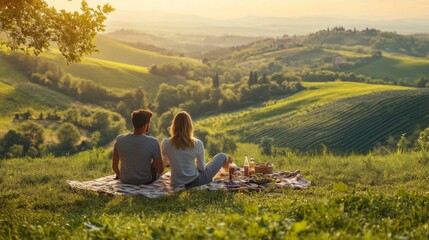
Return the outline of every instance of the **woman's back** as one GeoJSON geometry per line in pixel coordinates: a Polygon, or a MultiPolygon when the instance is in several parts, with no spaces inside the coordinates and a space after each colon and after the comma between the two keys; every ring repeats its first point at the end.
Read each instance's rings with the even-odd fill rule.
{"type": "Polygon", "coordinates": [[[162,153],[164,160],[168,161],[170,165],[171,169],[171,177],[172,183],[177,185],[190,183],[198,177],[199,173],[198,171],[204,171],[204,148],[203,143],[200,139],[195,139],[195,146],[192,148],[179,149],[172,144],[171,138],[167,138],[162,141],[161,146],[162,153]],[[195,161],[197,161],[197,169],[195,166],[195,161]]]}

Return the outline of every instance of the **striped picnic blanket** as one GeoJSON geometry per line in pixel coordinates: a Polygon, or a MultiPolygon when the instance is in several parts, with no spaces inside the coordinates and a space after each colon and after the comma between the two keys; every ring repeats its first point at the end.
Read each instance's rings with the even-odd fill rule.
{"type": "MultiPolygon", "coordinates": [[[[121,180],[115,179],[115,175],[108,176],[89,181],[74,181],[68,180],[67,183],[74,189],[88,190],[116,195],[142,195],[150,198],[154,198],[166,195],[175,192],[185,190],[185,186],[176,186],[172,185],[170,180],[171,172],[167,172],[154,182],[148,185],[134,185],[122,183],[121,180]]],[[[249,190],[254,190],[259,191],[264,190],[270,187],[287,187],[295,189],[305,189],[310,186],[311,182],[306,180],[300,176],[299,171],[294,172],[283,172],[275,173],[276,181],[263,184],[258,184],[247,181],[240,180],[232,182],[224,178],[216,178],[209,184],[193,188],[193,189],[204,190],[202,189],[213,190],[224,190],[228,191],[249,190]]]]}

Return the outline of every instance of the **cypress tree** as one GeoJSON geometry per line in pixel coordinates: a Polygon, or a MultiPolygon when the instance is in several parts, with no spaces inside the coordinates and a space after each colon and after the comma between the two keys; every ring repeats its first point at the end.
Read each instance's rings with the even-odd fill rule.
{"type": "Polygon", "coordinates": [[[212,76],[212,82],[213,88],[219,88],[220,83],[219,82],[219,76],[217,72],[216,74],[213,78],[212,76]]]}
{"type": "Polygon", "coordinates": [[[258,82],[258,75],[256,71],[253,73],[253,84],[257,84],[258,82]]]}
{"type": "Polygon", "coordinates": [[[253,78],[254,76],[252,70],[249,75],[248,82],[248,83],[249,88],[252,84],[253,86],[253,78]]]}

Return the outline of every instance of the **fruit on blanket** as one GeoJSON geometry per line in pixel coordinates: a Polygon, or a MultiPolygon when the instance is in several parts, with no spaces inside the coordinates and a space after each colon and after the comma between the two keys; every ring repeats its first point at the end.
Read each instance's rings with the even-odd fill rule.
{"type": "Polygon", "coordinates": [[[261,173],[254,173],[256,174],[252,175],[252,179],[255,183],[260,184],[264,184],[270,182],[270,178],[265,176],[261,173]]]}

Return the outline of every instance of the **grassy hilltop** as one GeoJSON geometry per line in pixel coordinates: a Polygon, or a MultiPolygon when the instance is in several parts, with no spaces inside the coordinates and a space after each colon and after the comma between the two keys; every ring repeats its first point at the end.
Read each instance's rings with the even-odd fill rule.
{"type": "MultiPolygon", "coordinates": [[[[312,181],[312,186],[306,190],[277,189],[260,192],[185,191],[156,199],[149,199],[137,196],[133,197],[110,196],[93,192],[71,190],[66,183],[66,179],[87,180],[112,174],[110,160],[102,149],[81,154],[57,158],[50,156],[40,159],[13,159],[0,161],[0,239],[24,238],[39,239],[124,239],[193,239],[198,238],[221,239],[281,239],[285,238],[340,239],[363,239],[399,238],[426,239],[428,231],[429,212],[427,206],[429,202],[427,179],[429,172],[428,156],[421,153],[408,153],[383,156],[351,156],[337,157],[330,155],[297,155],[290,151],[286,157],[267,158],[256,155],[256,160],[273,162],[278,170],[291,170],[300,169],[305,178],[312,181]]],[[[252,152],[255,146],[241,144],[238,152],[252,152]]],[[[237,163],[241,165],[243,155],[235,154],[237,163]]]]}

